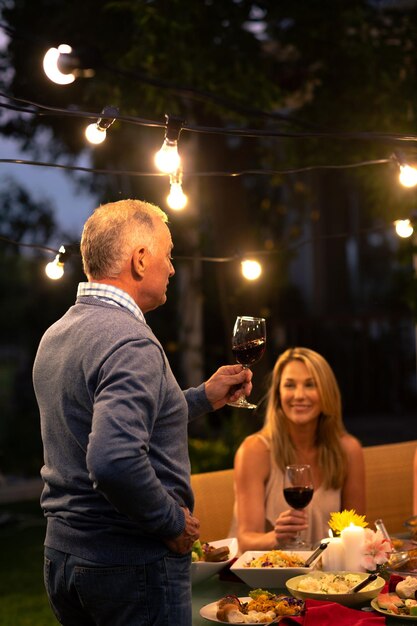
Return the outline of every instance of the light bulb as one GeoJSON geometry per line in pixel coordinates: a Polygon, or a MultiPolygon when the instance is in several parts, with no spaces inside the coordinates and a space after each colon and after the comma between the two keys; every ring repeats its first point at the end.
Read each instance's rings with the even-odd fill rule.
{"type": "Polygon", "coordinates": [[[178,170],[180,166],[180,157],[178,151],[177,145],[177,141],[172,141],[165,139],[163,144],[161,148],[155,155],[155,165],[161,172],[169,174],[174,172],[178,170]]]}
{"type": "Polygon", "coordinates": [[[400,172],[399,179],[402,185],[406,187],[413,187],[417,185],[417,169],[408,165],[400,165],[400,172]]]}
{"type": "Polygon", "coordinates": [[[69,84],[75,81],[75,73],[65,73],[61,72],[58,66],[59,58],[61,54],[70,54],[72,51],[72,47],[66,44],[62,44],[55,48],[49,49],[46,53],[43,60],[43,68],[48,78],[55,83],[63,85],[69,84]]]}
{"type": "Polygon", "coordinates": [[[410,219],[405,219],[403,220],[395,220],[394,224],[397,235],[403,238],[407,238],[411,236],[413,232],[413,227],[411,223],[410,219]]]}
{"type": "Polygon", "coordinates": [[[262,266],[257,260],[246,259],[241,262],[241,268],[243,277],[250,281],[258,279],[262,272],[262,266]]]}
{"type": "Polygon", "coordinates": [[[182,210],[186,205],[188,201],[188,197],[184,193],[180,182],[172,182],[170,188],[170,192],[167,198],[167,202],[169,207],[174,210],[182,210]]]}
{"type": "Polygon", "coordinates": [[[64,264],[58,260],[60,255],[57,255],[53,261],[48,263],[45,268],[45,272],[48,277],[53,280],[57,280],[63,277],[64,271],[64,264]]]}
{"type": "Polygon", "coordinates": [[[66,251],[64,246],[62,245],[59,249],[58,253],[53,261],[48,263],[45,268],[45,272],[48,277],[53,280],[58,280],[63,276],[64,272],[64,258],[68,255],[66,251]]]}
{"type": "Polygon", "coordinates": [[[105,141],[106,135],[106,129],[103,129],[98,126],[97,123],[92,123],[86,127],[85,131],[85,135],[88,141],[92,144],[96,145],[100,144],[105,141]]]}

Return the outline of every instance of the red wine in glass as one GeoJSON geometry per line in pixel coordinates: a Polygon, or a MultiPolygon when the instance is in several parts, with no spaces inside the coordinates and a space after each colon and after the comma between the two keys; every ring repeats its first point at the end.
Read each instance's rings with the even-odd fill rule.
{"type": "Polygon", "coordinates": [[[261,359],[265,351],[266,345],[265,339],[254,339],[243,344],[237,345],[232,347],[232,351],[234,355],[236,361],[246,367],[252,365],[261,359]]]}
{"type": "Polygon", "coordinates": [[[302,509],[306,507],[310,502],[313,496],[313,487],[288,487],[284,489],[284,496],[286,501],[292,508],[297,509],[302,509]]]}
{"type": "MultiPolygon", "coordinates": [[[[237,362],[241,364],[245,369],[260,360],[265,351],[266,343],[266,326],[264,318],[244,316],[238,316],[235,323],[232,338],[232,351],[237,362]]],[[[245,396],[240,396],[236,402],[229,402],[228,404],[233,407],[254,409],[258,405],[247,402],[245,396]]]]}
{"type": "MultiPolygon", "coordinates": [[[[286,466],[284,476],[283,494],[286,501],[292,508],[300,510],[305,508],[312,500],[314,490],[312,477],[311,466],[307,464],[296,464],[286,466]]],[[[291,543],[291,548],[302,549],[308,547],[306,543],[301,538],[298,533],[291,543]]]]}

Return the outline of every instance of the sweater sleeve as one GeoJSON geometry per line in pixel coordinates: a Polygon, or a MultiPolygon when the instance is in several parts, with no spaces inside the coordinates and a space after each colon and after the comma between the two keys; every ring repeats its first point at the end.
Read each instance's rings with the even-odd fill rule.
{"type": "Polygon", "coordinates": [[[164,487],[158,477],[149,455],[150,440],[166,389],[166,365],[159,346],[148,339],[139,339],[124,344],[110,354],[101,368],[95,392],[92,427],[87,450],[87,467],[95,488],[120,512],[136,522],[142,532],[162,537],[178,536],[184,529],[185,517],[180,505],[164,487]]]}
{"type": "Polygon", "coordinates": [[[196,388],[190,388],[184,391],[184,395],[186,399],[188,407],[189,420],[192,420],[205,414],[213,411],[213,408],[207,398],[205,390],[205,385],[204,383],[196,388]]]}

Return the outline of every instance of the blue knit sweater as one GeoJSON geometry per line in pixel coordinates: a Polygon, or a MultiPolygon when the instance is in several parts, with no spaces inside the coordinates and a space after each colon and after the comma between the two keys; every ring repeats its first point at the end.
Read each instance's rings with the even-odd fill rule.
{"type": "Polygon", "coordinates": [[[33,380],[40,413],[45,465],[40,472],[45,484],[40,501],[47,518],[46,545],[84,558],[109,564],[138,564],[155,560],[168,552],[162,538],[177,536],[184,529],[184,515],[180,507],[193,508],[188,450],[187,427],[189,419],[212,410],[202,386],[182,392],[172,373],[162,347],[148,326],[138,320],[127,310],[91,297],[80,297],[64,316],[47,330],[40,343],[34,365],[33,380]]]}

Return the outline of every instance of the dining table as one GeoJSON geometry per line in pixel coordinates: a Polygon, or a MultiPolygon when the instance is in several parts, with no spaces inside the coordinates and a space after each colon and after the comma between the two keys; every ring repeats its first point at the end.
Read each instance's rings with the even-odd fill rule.
{"type": "MultiPolygon", "coordinates": [[[[209,626],[215,622],[208,620],[200,615],[200,609],[208,604],[214,602],[227,595],[231,594],[240,597],[247,597],[251,588],[243,582],[239,581],[237,577],[225,575],[221,572],[213,576],[194,585],[192,589],[192,604],[193,626],[209,626]]],[[[380,624],[385,624],[385,626],[417,626],[417,618],[415,619],[396,617],[387,617],[373,611],[368,601],[364,606],[358,608],[358,622],[352,621],[352,626],[356,626],[359,622],[361,615],[360,611],[363,612],[363,619],[367,615],[378,615],[380,624]]],[[[287,589],[273,589],[274,592],[288,594],[287,589]]],[[[339,626],[335,620],[334,626],[339,626]]]]}

